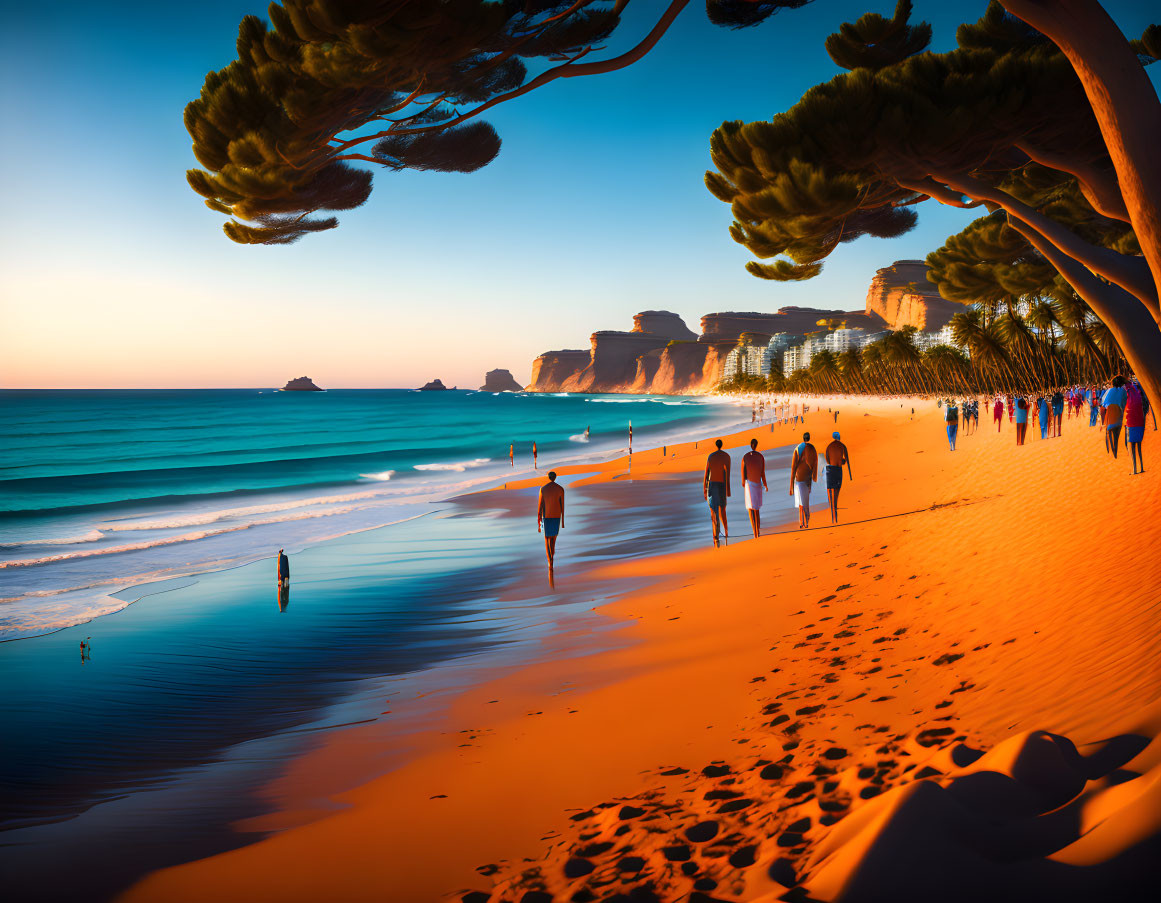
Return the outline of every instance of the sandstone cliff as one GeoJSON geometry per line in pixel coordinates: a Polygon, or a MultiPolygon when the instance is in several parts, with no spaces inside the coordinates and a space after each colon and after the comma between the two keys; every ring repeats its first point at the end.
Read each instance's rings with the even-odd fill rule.
{"type": "Polygon", "coordinates": [[[668,311],[657,311],[651,310],[638,313],[634,317],[633,333],[650,333],[655,335],[664,336],[670,339],[691,341],[697,338],[696,334],[688,328],[680,316],[668,311]]]}
{"type": "Polygon", "coordinates": [[[496,392],[511,391],[522,391],[522,387],[513,377],[510,371],[506,369],[495,369],[486,373],[484,385],[480,387],[480,391],[496,392]]]}
{"type": "Polygon", "coordinates": [[[773,313],[743,312],[724,312],[707,314],[701,318],[702,336],[699,340],[734,341],[743,333],[770,336],[780,332],[799,334],[816,331],[820,328],[817,324],[819,320],[829,318],[846,321],[848,328],[861,328],[873,331],[884,329],[884,324],[879,317],[860,311],[848,312],[790,306],[773,313]]]}
{"type": "Polygon", "coordinates": [[[527,391],[559,392],[564,382],[574,376],[589,364],[591,357],[591,352],[587,350],[565,350],[543,352],[533,362],[531,380],[527,387],[527,391]]]}
{"type": "Polygon", "coordinates": [[[927,264],[920,260],[902,260],[877,271],[871,282],[866,299],[866,311],[880,316],[892,330],[914,325],[921,331],[937,331],[948,322],[954,313],[963,306],[943,299],[927,277],[927,264]]]}
{"type": "Polygon", "coordinates": [[[664,336],[638,332],[600,331],[592,333],[590,359],[586,367],[562,383],[561,391],[576,392],[610,392],[625,391],[634,381],[637,368],[637,358],[648,351],[665,347],[671,339],[664,336]]]}

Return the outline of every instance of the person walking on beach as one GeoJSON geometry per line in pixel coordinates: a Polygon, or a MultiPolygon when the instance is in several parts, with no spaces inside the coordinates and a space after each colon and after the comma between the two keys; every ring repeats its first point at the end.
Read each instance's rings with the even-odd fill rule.
{"type": "Polygon", "coordinates": [[[1126,402],[1124,412],[1124,419],[1126,444],[1131,452],[1134,476],[1138,473],[1138,458],[1140,458],[1140,472],[1144,473],[1143,454],[1142,445],[1145,427],[1145,417],[1147,404],[1143,390],[1138,381],[1133,378],[1126,387],[1126,402]]]}
{"type": "Polygon", "coordinates": [[[1051,403],[1053,418],[1054,433],[1052,437],[1060,437],[1064,407],[1064,397],[1062,393],[1058,388],[1052,396],[1051,403]]]}
{"type": "Polygon", "coordinates": [[[958,408],[953,400],[948,399],[945,406],[945,414],[946,432],[950,450],[954,452],[958,431],[959,419],[958,408]]]}
{"type": "Polygon", "coordinates": [[[838,500],[842,482],[842,465],[847,464],[848,474],[853,481],[853,476],[850,471],[850,463],[847,447],[840,440],[840,434],[837,430],[832,433],[833,440],[827,447],[824,453],[825,463],[825,477],[832,524],[838,524],[838,500]]]}
{"type": "Polygon", "coordinates": [[[628,452],[631,456],[632,452],[633,430],[632,425],[630,420],[628,430],[628,452]]]}
{"type": "Polygon", "coordinates": [[[534,469],[536,469],[538,465],[538,451],[536,442],[534,441],[532,444],[532,451],[534,462],[534,469]]]}
{"type": "Polygon", "coordinates": [[[1118,447],[1127,395],[1125,388],[1125,378],[1119,375],[1112,380],[1112,385],[1104,394],[1101,400],[1102,414],[1102,422],[1105,426],[1106,440],[1106,451],[1111,450],[1114,458],[1118,457],[1118,447]]]}
{"type": "Polygon", "coordinates": [[[997,432],[1001,432],[1003,408],[1003,400],[998,394],[995,398],[993,406],[993,411],[994,421],[997,427],[997,432]]]}
{"type": "Polygon", "coordinates": [[[514,468],[514,444],[510,444],[509,455],[510,461],[510,465],[514,468]]]}
{"type": "Polygon", "coordinates": [[[1017,446],[1023,446],[1028,426],[1028,400],[1022,395],[1017,395],[1014,400],[1015,414],[1016,442],[1017,446]]]}
{"type": "Polygon", "coordinates": [[[765,460],[763,455],[757,451],[758,442],[755,438],[750,441],[751,451],[744,455],[742,461],[742,472],[745,502],[755,539],[760,537],[760,511],[763,499],[763,490],[768,490],[765,472],[765,460]]]}
{"type": "Polygon", "coordinates": [[[1088,387],[1086,391],[1086,397],[1090,406],[1090,427],[1095,427],[1098,423],[1100,419],[1100,398],[1101,396],[1099,388],[1095,384],[1088,387]]]}
{"type": "Polygon", "coordinates": [[[537,521],[538,532],[543,531],[545,539],[545,549],[549,570],[553,571],[556,541],[560,529],[564,527],[565,499],[565,491],[556,481],[557,475],[554,471],[547,474],[548,482],[541,487],[538,498],[537,521]]]}
{"type": "Polygon", "coordinates": [[[1037,399],[1036,406],[1037,416],[1042,440],[1048,438],[1047,434],[1049,423],[1049,406],[1047,398],[1041,394],[1037,399]]]}
{"type": "Polygon", "coordinates": [[[803,432],[803,441],[794,450],[791,465],[791,482],[789,494],[793,496],[800,515],[799,529],[808,528],[810,515],[809,501],[812,482],[817,482],[818,470],[818,458],[817,451],[811,443],[809,432],[803,432]]]}
{"type": "Polygon", "coordinates": [[[288,558],[284,553],[284,549],[280,549],[278,554],[277,571],[277,582],[280,587],[289,586],[290,578],[290,571],[288,558]]]}
{"type": "Polygon", "coordinates": [[[720,529],[724,529],[725,536],[728,540],[728,524],[726,514],[727,499],[730,495],[730,476],[731,460],[729,454],[722,449],[723,443],[719,438],[715,443],[717,450],[708,456],[703,478],[703,497],[709,505],[715,546],[718,542],[720,529]]]}

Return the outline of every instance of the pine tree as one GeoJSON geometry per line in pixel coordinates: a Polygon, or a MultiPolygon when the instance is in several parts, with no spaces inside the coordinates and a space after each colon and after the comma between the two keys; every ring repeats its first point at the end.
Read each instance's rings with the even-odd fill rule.
{"type": "MultiPolygon", "coordinates": [[[[710,137],[714,171],[706,174],[707,189],[731,206],[734,220],[729,233],[757,257],[746,268],[758,277],[783,281],[814,277],[837,246],[862,235],[896,235],[914,225],[914,205],[931,199],[957,207],[986,207],[998,216],[947,250],[944,276],[954,300],[965,300],[977,289],[992,303],[1024,293],[1021,281],[1044,282],[1030,247],[1101,317],[1154,397],[1161,397],[1161,311],[1155,274],[1130,203],[1149,205],[1148,191],[1133,197],[1123,192],[1105,123],[1099,121],[1070,57],[1046,36],[993,1],[980,21],[957,30],[958,48],[946,53],[909,53],[925,43],[922,26],[907,26],[904,4],[893,19],[846,27],[831,39],[843,63],[859,63],[857,37],[894,34],[892,49],[808,91],[794,107],[766,122],[726,122],[710,137]],[[980,279],[971,270],[973,252],[991,242],[1007,249],[1013,265],[1005,275],[997,263],[980,279]],[[1003,226],[1026,240],[1021,246],[1003,226]]],[[[1136,68],[1154,61],[1159,50],[1158,29],[1151,27],[1135,45],[1120,39],[1136,68]]],[[[1141,114],[1148,120],[1160,107],[1154,94],[1151,105],[1143,100],[1141,114]]],[[[1161,184],[1153,200],[1161,205],[1161,184]]]]}

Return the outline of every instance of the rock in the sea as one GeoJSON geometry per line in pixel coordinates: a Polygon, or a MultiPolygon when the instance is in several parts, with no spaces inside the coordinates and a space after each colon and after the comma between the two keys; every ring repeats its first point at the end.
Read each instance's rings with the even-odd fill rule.
{"type": "Polygon", "coordinates": [[[325,391],[313,383],[309,377],[304,376],[299,378],[291,379],[280,391],[325,391]]]}
{"type": "Polygon", "coordinates": [[[434,391],[447,390],[447,387],[443,384],[441,380],[437,378],[427,383],[418,390],[421,391],[434,391]]]}
{"type": "Polygon", "coordinates": [[[484,385],[480,387],[480,391],[496,392],[511,391],[515,392],[522,391],[523,387],[518,383],[508,369],[495,369],[487,372],[484,385]]]}

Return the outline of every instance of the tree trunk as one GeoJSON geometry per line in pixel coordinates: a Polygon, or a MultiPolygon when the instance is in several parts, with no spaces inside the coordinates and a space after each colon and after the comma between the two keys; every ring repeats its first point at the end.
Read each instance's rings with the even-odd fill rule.
{"type": "Polygon", "coordinates": [[[1046,257],[1107,327],[1118,344],[1129,366],[1140,381],[1153,404],[1161,398],[1161,334],[1149,311],[1136,298],[1117,286],[1099,280],[1025,223],[1010,217],[1008,223],[1046,257]]]}
{"type": "Polygon", "coordinates": [[[1097,0],[1000,0],[1003,6],[1054,41],[1071,63],[1086,92],[1114,166],[1130,221],[1156,284],[1161,294],[1161,168],[1157,164],[1158,150],[1161,146],[1161,104],[1150,80],[1122,32],[1097,0]]]}

